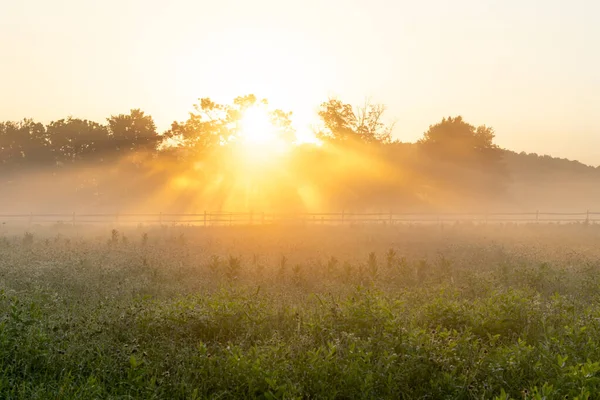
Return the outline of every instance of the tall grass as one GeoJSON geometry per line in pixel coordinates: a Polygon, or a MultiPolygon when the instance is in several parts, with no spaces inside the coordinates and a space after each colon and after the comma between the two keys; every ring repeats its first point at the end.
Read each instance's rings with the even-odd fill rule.
{"type": "Polygon", "coordinates": [[[229,398],[298,399],[302,398],[485,399],[595,398],[600,391],[600,272],[600,228],[594,225],[540,226],[486,226],[454,225],[445,227],[297,228],[260,227],[217,229],[167,228],[85,232],[41,230],[7,236],[0,239],[0,398],[109,398],[172,399],[229,398]]]}

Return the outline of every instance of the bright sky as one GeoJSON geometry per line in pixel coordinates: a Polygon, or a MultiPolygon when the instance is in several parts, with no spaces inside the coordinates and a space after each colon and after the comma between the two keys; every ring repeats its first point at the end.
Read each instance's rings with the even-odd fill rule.
{"type": "Polygon", "coordinates": [[[429,126],[445,116],[461,114],[469,123],[494,126],[499,146],[578,159],[594,165],[600,164],[600,52],[600,3],[596,0],[273,0],[53,0],[1,0],[0,5],[0,120],[30,117],[46,122],[70,115],[102,121],[107,116],[139,107],[153,116],[162,131],[174,120],[184,120],[199,96],[227,102],[237,95],[253,93],[297,114],[300,124],[307,122],[318,104],[334,94],[346,102],[359,103],[367,97],[388,106],[389,119],[397,120],[395,136],[404,141],[416,141],[429,126]]]}

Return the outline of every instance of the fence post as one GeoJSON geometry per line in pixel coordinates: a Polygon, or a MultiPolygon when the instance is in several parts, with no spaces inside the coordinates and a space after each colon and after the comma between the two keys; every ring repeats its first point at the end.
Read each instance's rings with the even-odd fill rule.
{"type": "Polygon", "coordinates": [[[205,228],[207,225],[207,213],[208,212],[204,211],[203,216],[203,224],[205,228]]]}
{"type": "Polygon", "coordinates": [[[393,224],[393,212],[394,211],[390,210],[389,217],[389,223],[391,227],[393,224]]]}
{"type": "Polygon", "coordinates": [[[76,214],[74,211],[72,214],[72,225],[74,228],[76,221],[76,214]]]}
{"type": "Polygon", "coordinates": [[[344,223],[345,211],[343,210],[342,209],[341,218],[341,224],[343,227],[344,223]]]}
{"type": "Polygon", "coordinates": [[[589,224],[590,220],[589,222],[589,210],[590,209],[586,210],[586,222],[585,220],[586,225],[589,224]]]}
{"type": "Polygon", "coordinates": [[[231,212],[230,211],[229,220],[229,225],[232,226],[232,217],[233,213],[231,212]]]}
{"type": "Polygon", "coordinates": [[[539,210],[536,210],[536,223],[539,223],[539,210]]]}

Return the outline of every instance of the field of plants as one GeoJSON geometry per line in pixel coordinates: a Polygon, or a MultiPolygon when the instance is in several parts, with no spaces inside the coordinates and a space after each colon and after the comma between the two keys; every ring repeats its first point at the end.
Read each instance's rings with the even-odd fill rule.
{"type": "Polygon", "coordinates": [[[0,398],[5,399],[227,399],[250,398],[275,399],[598,399],[600,391],[600,226],[583,224],[563,225],[472,225],[463,223],[444,226],[299,227],[279,226],[203,228],[181,227],[92,228],[68,227],[44,227],[0,232],[0,398]]]}

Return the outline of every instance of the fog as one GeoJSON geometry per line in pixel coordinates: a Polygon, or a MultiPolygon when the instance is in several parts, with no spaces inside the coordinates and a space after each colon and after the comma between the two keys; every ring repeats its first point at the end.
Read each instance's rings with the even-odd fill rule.
{"type": "Polygon", "coordinates": [[[515,152],[498,147],[494,142],[495,133],[492,127],[471,125],[460,116],[444,118],[431,126],[417,143],[405,143],[392,139],[393,126],[382,123],[385,106],[367,103],[358,109],[333,98],[323,103],[318,112],[319,122],[308,141],[300,141],[291,123],[292,113],[269,109],[268,102],[249,95],[236,98],[232,104],[217,104],[205,98],[196,105],[188,120],[173,123],[170,130],[158,134],[152,117],[139,110],[110,117],[105,124],[70,117],[46,125],[30,120],[0,123],[0,213],[6,221],[11,214],[34,215],[61,214],[60,219],[94,214],[149,214],[152,221],[160,214],[246,213],[249,220],[265,222],[263,214],[343,213],[347,216],[364,213],[413,214],[472,213],[490,215],[497,213],[586,213],[600,210],[600,170],[575,161],[515,152]]]}

